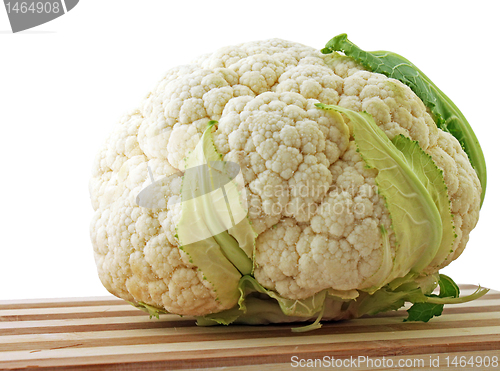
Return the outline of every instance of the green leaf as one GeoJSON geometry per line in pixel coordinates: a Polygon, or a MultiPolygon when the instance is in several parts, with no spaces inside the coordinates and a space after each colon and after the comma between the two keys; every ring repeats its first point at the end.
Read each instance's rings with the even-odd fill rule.
{"type": "Polygon", "coordinates": [[[232,323],[238,319],[244,312],[238,307],[233,308],[217,313],[196,317],[197,321],[196,324],[199,326],[211,326],[219,324],[222,325],[228,325],[232,323]]]}
{"type": "Polygon", "coordinates": [[[435,316],[440,316],[443,311],[443,305],[426,303],[415,303],[408,311],[408,317],[403,321],[418,321],[427,322],[435,316]]]}
{"type": "Polygon", "coordinates": [[[460,294],[460,290],[458,286],[450,277],[443,274],[440,274],[438,283],[439,283],[440,290],[439,297],[443,298],[447,297],[458,298],[460,294]]]}
{"type": "MultiPolygon", "coordinates": [[[[458,295],[457,286],[449,277],[442,275],[440,282],[440,295],[424,295],[429,289],[429,283],[427,279],[407,280],[392,291],[388,285],[371,294],[362,291],[359,296],[353,292],[338,292],[325,290],[306,300],[294,300],[282,298],[276,293],[261,286],[253,277],[247,276],[242,277],[239,287],[240,294],[239,305],[231,309],[197,318],[197,324],[201,326],[210,326],[219,324],[228,325],[232,323],[252,325],[314,321],[310,324],[302,327],[292,328],[292,332],[301,332],[310,331],[321,327],[320,321],[324,315],[326,319],[345,319],[367,315],[374,315],[378,313],[398,309],[404,306],[405,302],[410,302],[414,304],[408,311],[409,317],[404,321],[422,321],[426,322],[435,316],[441,314],[444,304],[458,303],[473,300],[485,294],[488,290],[479,288],[474,294],[460,298],[443,297],[447,295],[458,295]],[[325,299],[323,292],[327,293],[325,299]]],[[[429,281],[435,282],[434,275],[429,281]]]]}
{"type": "Polygon", "coordinates": [[[140,301],[136,303],[132,302],[128,302],[128,303],[141,310],[149,314],[149,318],[151,319],[154,317],[158,319],[160,314],[168,314],[168,312],[161,308],[158,308],[150,305],[140,301]]]}
{"type": "Polygon", "coordinates": [[[474,300],[486,294],[490,290],[479,287],[473,294],[463,297],[459,297],[460,293],[458,285],[448,276],[441,274],[438,282],[440,290],[439,296],[433,295],[433,294],[426,296],[425,302],[416,302],[410,299],[414,304],[408,311],[409,317],[404,321],[419,321],[428,322],[432,317],[441,315],[445,304],[458,304],[474,300]]]}
{"type": "Polygon", "coordinates": [[[304,326],[292,328],[291,331],[295,333],[301,333],[310,331],[318,329],[322,327],[322,325],[320,322],[323,316],[325,309],[325,303],[324,303],[320,312],[317,318],[316,319],[312,324],[304,326]]]}
{"type": "Polygon", "coordinates": [[[210,282],[217,293],[217,299],[223,306],[230,307],[236,304],[239,297],[238,284],[242,274],[250,274],[253,269],[252,257],[256,236],[247,217],[247,212],[240,198],[241,194],[240,190],[241,186],[227,174],[227,167],[220,154],[216,150],[212,138],[212,129],[215,122],[211,120],[198,144],[186,160],[186,170],[182,181],[181,198],[181,216],[176,227],[178,238],[181,244],[181,248],[189,255],[190,261],[202,271],[204,278],[210,282]]]}
{"type": "Polygon", "coordinates": [[[277,301],[283,313],[288,316],[310,317],[320,312],[323,307],[328,290],[323,290],[308,298],[300,300],[283,298],[278,294],[271,290],[266,289],[261,285],[251,276],[242,276],[240,282],[239,289],[241,293],[239,303],[241,309],[245,310],[245,297],[249,294],[255,292],[267,295],[277,301]]]}
{"type": "Polygon", "coordinates": [[[209,326],[217,324],[222,324],[227,325],[232,323],[255,324],[262,324],[283,322],[306,321],[316,316],[315,320],[312,324],[297,328],[292,329],[293,332],[303,332],[313,330],[321,327],[320,321],[325,310],[328,290],[324,290],[306,299],[301,300],[289,299],[284,298],[273,291],[265,288],[256,281],[252,276],[246,275],[241,278],[238,288],[240,293],[240,297],[238,302],[238,306],[231,309],[197,318],[197,324],[201,326],[209,326]],[[255,294],[261,294],[261,297],[255,297],[255,294]]]}
{"type": "Polygon", "coordinates": [[[396,310],[404,306],[404,305],[407,300],[408,292],[395,292],[387,290],[383,288],[370,295],[367,294],[360,298],[358,304],[357,314],[360,316],[365,315],[374,315],[378,313],[387,311],[396,310]]]}
{"type": "Polygon", "coordinates": [[[481,297],[487,293],[490,290],[479,286],[475,292],[469,295],[460,297],[460,291],[458,285],[449,277],[445,275],[440,274],[439,284],[440,290],[439,296],[430,295],[427,300],[428,303],[439,304],[458,304],[467,302],[475,300],[481,297]]]}
{"type": "Polygon", "coordinates": [[[437,126],[441,129],[453,135],[461,144],[477,174],[482,187],[481,205],[484,199],[486,188],[487,176],[485,159],[478,139],[464,116],[454,103],[419,69],[412,63],[403,57],[391,52],[383,51],[366,52],[348,40],[346,34],[340,34],[329,41],[321,51],[325,54],[340,51],[352,58],[373,72],[382,74],[400,81],[410,87],[432,113],[437,126]]]}
{"type": "MultiPolygon", "coordinates": [[[[428,156],[414,145],[404,145],[402,150],[412,150],[406,156],[391,142],[387,136],[376,124],[371,115],[365,112],[356,112],[342,107],[331,105],[315,104],[318,108],[340,112],[349,118],[352,123],[354,139],[360,154],[368,167],[378,169],[376,180],[380,194],[385,198],[387,207],[392,219],[392,228],[395,234],[397,246],[395,256],[392,262],[392,266],[386,261],[381,262],[384,272],[375,283],[371,279],[366,291],[373,292],[395,279],[406,275],[410,272],[420,273],[424,269],[432,262],[441,244],[443,229],[440,213],[428,189],[430,179],[438,178],[443,176],[435,165],[430,165],[423,169],[414,168],[424,163],[433,164],[428,156]],[[427,176],[428,171],[431,175],[427,176]]],[[[389,249],[386,242],[384,250],[389,249]]],[[[383,256],[389,256],[386,251],[383,256]]],[[[408,140],[403,137],[400,141],[408,140]]]]}
{"type": "Polygon", "coordinates": [[[434,266],[438,266],[446,260],[450,254],[456,236],[448,191],[444,180],[443,171],[439,169],[432,159],[432,157],[422,150],[417,141],[413,141],[402,135],[396,135],[392,141],[398,150],[403,154],[413,171],[416,173],[430,195],[440,214],[442,229],[442,236],[440,246],[432,261],[429,265],[434,266]]]}
{"type": "Polygon", "coordinates": [[[308,318],[292,316],[288,316],[284,314],[276,300],[268,298],[263,298],[250,295],[245,300],[245,311],[237,307],[225,311],[204,316],[205,317],[197,317],[197,326],[203,326],[226,325],[232,324],[259,325],[278,323],[287,323],[299,321],[302,322],[308,320],[308,318]]]}

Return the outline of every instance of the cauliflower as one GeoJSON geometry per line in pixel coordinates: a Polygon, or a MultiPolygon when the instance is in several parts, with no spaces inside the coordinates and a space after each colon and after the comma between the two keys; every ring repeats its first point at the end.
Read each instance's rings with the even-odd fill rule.
{"type": "Polygon", "coordinates": [[[484,289],[463,299],[449,288],[457,288],[449,278],[437,273],[461,254],[477,221],[486,183],[484,160],[476,138],[458,109],[419,70],[403,58],[388,52],[365,53],[341,35],[331,40],[322,51],[293,42],[273,39],[225,47],[167,73],[140,105],[121,119],[97,156],[91,173],[90,192],[94,213],[90,231],[99,277],[108,291],[155,315],[162,312],[198,316],[198,324],[259,323],[349,318],[401,307],[406,301],[433,306],[473,299],[485,293],[484,289]],[[230,175],[219,188],[208,185],[217,166],[227,170],[227,164],[235,164],[239,175],[230,175]],[[223,220],[226,207],[230,209],[232,228],[223,220]],[[441,298],[428,296],[439,283],[441,298]]]}

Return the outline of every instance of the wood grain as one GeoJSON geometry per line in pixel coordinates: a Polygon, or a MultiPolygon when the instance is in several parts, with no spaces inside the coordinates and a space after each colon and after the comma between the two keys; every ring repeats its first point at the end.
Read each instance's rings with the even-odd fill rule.
{"type": "MultiPolygon", "coordinates": [[[[195,327],[193,318],[166,315],[150,320],[147,314],[136,309],[119,299],[110,297],[0,301],[0,369],[4,370],[34,367],[45,370],[143,370],[236,367],[246,366],[241,370],[265,369],[289,369],[292,357],[318,359],[326,356],[340,358],[364,356],[397,359],[450,354],[458,355],[467,354],[486,356],[500,356],[500,293],[491,291],[486,296],[473,302],[446,307],[443,315],[427,323],[414,323],[402,322],[405,311],[392,312],[349,321],[325,323],[321,329],[305,333],[291,333],[289,329],[295,325],[195,327]]],[[[474,291],[476,286],[461,285],[462,293],[466,295],[474,291]]],[[[352,368],[361,370],[370,368],[352,368]]]]}

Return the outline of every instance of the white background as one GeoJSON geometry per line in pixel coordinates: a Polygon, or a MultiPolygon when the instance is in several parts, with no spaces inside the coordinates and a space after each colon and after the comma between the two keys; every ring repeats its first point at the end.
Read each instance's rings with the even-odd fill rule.
{"type": "Polygon", "coordinates": [[[0,156],[1,160],[0,205],[0,300],[28,298],[107,295],[107,291],[100,284],[94,264],[88,226],[93,212],[88,196],[88,181],[93,158],[114,124],[123,113],[135,107],[167,69],[188,62],[199,55],[230,44],[275,37],[287,39],[320,48],[333,36],[346,31],[351,40],[366,50],[390,50],[401,54],[419,66],[460,108],[472,125],[485,153],[488,169],[488,191],[479,222],[463,255],[443,271],[460,283],[470,283],[500,289],[500,222],[499,173],[500,79],[498,39],[500,35],[495,1],[458,2],[454,1],[301,1],[165,1],[83,0],[65,16],[34,29],[12,35],[5,10],[0,7],[0,156]]]}

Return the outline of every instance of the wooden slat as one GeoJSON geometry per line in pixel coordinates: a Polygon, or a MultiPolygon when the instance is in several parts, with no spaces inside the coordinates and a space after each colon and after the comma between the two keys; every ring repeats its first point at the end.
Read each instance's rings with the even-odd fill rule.
{"type": "MultiPolygon", "coordinates": [[[[196,327],[147,330],[105,331],[94,333],[81,333],[76,335],[59,337],[55,336],[33,336],[30,341],[20,341],[25,339],[14,339],[7,343],[0,344],[0,352],[31,350],[35,349],[39,351],[43,350],[60,349],[67,347],[78,348],[131,345],[186,343],[201,341],[236,341],[262,338],[262,330],[253,328],[241,327],[229,331],[223,327],[201,330],[196,327]]],[[[426,333],[432,334],[430,330],[439,330],[440,336],[446,330],[454,329],[460,326],[462,330],[470,330],[474,334],[482,327],[488,333],[495,330],[500,330],[499,317],[470,321],[464,326],[462,321],[451,321],[433,324],[432,326],[422,326],[418,327],[411,324],[398,322],[389,324],[366,326],[362,325],[349,327],[325,326],[319,331],[304,334],[303,337],[308,337],[314,334],[344,336],[348,334],[363,334],[363,338],[367,339],[374,334],[378,335],[397,331],[400,335],[407,331],[415,331],[422,327],[426,333]]],[[[273,339],[285,337],[289,336],[290,331],[288,327],[275,328],[266,329],[267,336],[273,339]]],[[[414,334],[405,334],[410,337],[414,334]]]]}
{"type": "MultiPolygon", "coordinates": [[[[319,358],[327,355],[339,358],[364,356],[371,357],[402,355],[425,355],[435,352],[453,352],[494,350],[488,353],[491,357],[497,353],[500,346],[498,335],[492,336],[470,336],[435,338],[420,338],[402,339],[395,341],[386,340],[309,344],[303,344],[299,346],[287,346],[277,345],[270,347],[262,346],[227,349],[201,349],[186,351],[155,352],[134,354],[127,353],[92,355],[80,351],[67,358],[53,358],[47,357],[36,359],[36,366],[41,367],[61,367],[65,369],[98,370],[102,369],[133,370],[176,369],[190,369],[198,367],[210,367],[252,364],[283,363],[290,362],[292,356],[298,355],[302,358],[319,358]],[[484,340],[486,345],[480,345],[484,340]]],[[[11,369],[25,367],[34,362],[16,360],[11,362],[4,362],[0,364],[4,369],[11,369]]]]}
{"type": "MultiPolygon", "coordinates": [[[[255,332],[261,332],[262,328],[258,326],[231,326],[232,331],[228,332],[227,328],[223,326],[203,327],[190,327],[179,327],[155,329],[151,328],[135,330],[129,329],[125,330],[85,332],[73,332],[69,327],[67,332],[55,333],[28,334],[22,335],[8,335],[0,336],[0,347],[4,344],[10,344],[32,342],[39,340],[46,342],[51,341],[66,341],[86,339],[109,339],[129,337],[136,339],[140,337],[147,337],[165,335],[197,335],[226,333],[231,333],[242,331],[246,333],[255,332]]],[[[341,332],[355,331],[356,328],[361,328],[367,331],[373,331],[367,328],[373,326],[396,326],[403,325],[410,329],[416,329],[419,327],[428,328],[431,326],[456,326],[457,323],[471,322],[470,313],[465,313],[461,314],[450,314],[435,318],[429,324],[419,323],[404,323],[397,317],[356,319],[328,324],[341,332]]],[[[495,321],[500,319],[500,312],[475,313],[473,321],[495,321]]],[[[282,331],[285,326],[272,326],[270,325],[265,327],[266,333],[269,334],[275,331],[282,331]]],[[[129,319],[138,323],[151,323],[150,319],[146,317],[136,318],[129,319]]],[[[117,318],[117,323],[127,324],[127,318],[117,318]]],[[[171,316],[159,319],[158,322],[172,321],[171,316]]],[[[91,320],[84,320],[90,324],[96,324],[91,320]]],[[[287,332],[289,325],[286,325],[287,332]]]]}
{"type": "Polygon", "coordinates": [[[6,309],[43,308],[68,307],[79,306],[90,306],[113,305],[124,305],[124,300],[112,296],[107,296],[103,297],[83,297],[65,298],[43,299],[6,300],[0,300],[0,310],[6,309]]]}
{"type": "Polygon", "coordinates": [[[92,313],[98,312],[99,313],[108,312],[112,312],[129,311],[135,307],[122,301],[120,305],[116,305],[108,306],[110,305],[98,306],[76,306],[44,308],[14,309],[0,309],[0,318],[4,317],[13,316],[19,316],[17,317],[51,314],[81,313],[85,312],[92,313]]]}
{"type": "MultiPolygon", "coordinates": [[[[473,302],[446,307],[443,315],[427,323],[402,322],[403,311],[386,313],[360,319],[324,324],[323,328],[312,332],[298,334],[289,332],[292,325],[195,327],[193,318],[164,315],[158,320],[150,320],[146,314],[117,299],[107,297],[99,298],[75,298],[58,300],[0,301],[0,369],[12,369],[36,366],[41,369],[134,370],[172,369],[225,366],[258,365],[280,364],[289,366],[290,359],[294,354],[304,358],[319,358],[325,355],[343,357],[363,355],[371,357],[413,355],[427,355],[431,353],[470,352],[500,353],[500,292],[490,292],[484,297],[473,302]]],[[[462,294],[467,295],[475,290],[475,285],[461,286],[462,294]]]]}
{"type": "MultiPolygon", "coordinates": [[[[324,336],[332,333],[319,335],[315,334],[306,334],[291,336],[280,334],[274,334],[264,337],[261,332],[258,337],[253,338],[247,333],[231,333],[231,335],[220,340],[214,337],[197,340],[178,341],[163,343],[151,343],[135,345],[83,347],[77,351],[84,356],[115,355],[135,355],[139,357],[152,353],[163,353],[206,350],[216,351],[221,350],[229,350],[249,348],[270,348],[276,346],[297,346],[357,342],[380,341],[411,339],[443,339],[447,342],[452,342],[455,337],[459,338],[465,334],[467,338],[473,336],[486,336],[490,335],[497,336],[500,332],[500,326],[490,326],[467,328],[447,328],[445,333],[440,329],[431,329],[408,331],[395,331],[391,329],[381,332],[369,333],[365,332],[357,333],[335,333],[341,336],[324,336]]],[[[2,359],[7,361],[16,360],[67,358],[74,356],[75,351],[59,347],[57,349],[22,351],[8,351],[2,353],[2,359]]]]}

